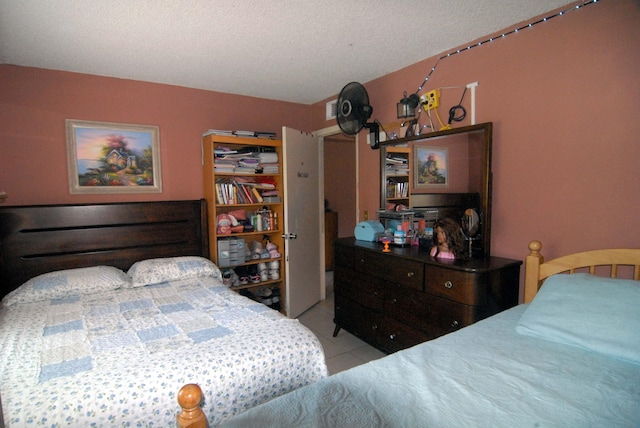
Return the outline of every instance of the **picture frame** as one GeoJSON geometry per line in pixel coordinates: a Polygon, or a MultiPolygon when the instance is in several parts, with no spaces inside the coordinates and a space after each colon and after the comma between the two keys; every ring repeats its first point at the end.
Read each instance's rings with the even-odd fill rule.
{"type": "Polygon", "coordinates": [[[141,193],[162,193],[162,179],[160,155],[159,126],[66,119],[65,123],[69,180],[69,189],[71,194],[118,194],[141,193]]]}
{"type": "Polygon", "coordinates": [[[449,175],[450,177],[449,165],[448,148],[444,147],[436,147],[416,144],[414,147],[414,188],[420,189],[431,188],[445,188],[449,187],[449,175]]]}

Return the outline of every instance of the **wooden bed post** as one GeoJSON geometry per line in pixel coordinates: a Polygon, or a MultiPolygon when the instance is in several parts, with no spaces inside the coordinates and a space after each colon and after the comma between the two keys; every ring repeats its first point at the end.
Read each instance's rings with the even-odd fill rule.
{"type": "Polygon", "coordinates": [[[207,420],[203,411],[200,406],[202,399],[202,389],[196,384],[186,384],[179,390],[177,398],[178,402],[182,409],[176,418],[176,424],[177,428],[207,428],[207,420]]]}
{"type": "Polygon", "coordinates": [[[530,252],[525,259],[525,274],[524,297],[523,299],[524,303],[530,303],[535,296],[540,286],[539,275],[539,271],[540,265],[544,262],[544,258],[540,253],[543,244],[539,241],[534,240],[529,243],[529,248],[530,252]]]}

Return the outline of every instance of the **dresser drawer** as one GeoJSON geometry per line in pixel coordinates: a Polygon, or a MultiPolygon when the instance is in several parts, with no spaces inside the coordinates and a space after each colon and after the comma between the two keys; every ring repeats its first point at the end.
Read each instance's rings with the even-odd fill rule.
{"type": "Polygon", "coordinates": [[[353,247],[335,244],[334,249],[334,265],[352,269],[354,268],[355,252],[355,248],[353,247]]]}
{"type": "Polygon", "coordinates": [[[383,279],[394,284],[419,290],[423,290],[424,270],[424,264],[419,262],[396,257],[389,254],[381,253],[360,249],[356,249],[355,256],[355,269],[360,272],[383,279]]]}
{"type": "Polygon", "coordinates": [[[385,296],[384,309],[384,315],[411,326],[423,332],[431,339],[454,331],[458,329],[471,324],[480,318],[481,307],[462,304],[430,294],[418,292],[411,290],[387,289],[385,296]]]}
{"type": "Polygon", "coordinates": [[[334,272],[334,292],[336,296],[342,296],[358,302],[362,305],[369,308],[380,311],[382,310],[384,293],[384,282],[382,279],[373,277],[350,269],[346,269],[342,267],[336,266],[334,272]]]}
{"type": "Polygon", "coordinates": [[[485,303],[486,297],[486,285],[483,279],[486,275],[443,268],[427,265],[425,268],[425,291],[451,300],[469,305],[481,305],[485,303]]]}
{"type": "Polygon", "coordinates": [[[361,305],[357,302],[342,296],[335,295],[335,305],[334,322],[342,328],[359,337],[369,343],[375,343],[379,325],[382,317],[381,313],[361,305]]]}
{"type": "Polygon", "coordinates": [[[375,345],[387,352],[392,353],[400,350],[405,349],[428,340],[432,338],[422,332],[389,317],[384,317],[376,329],[375,338],[375,345]]]}

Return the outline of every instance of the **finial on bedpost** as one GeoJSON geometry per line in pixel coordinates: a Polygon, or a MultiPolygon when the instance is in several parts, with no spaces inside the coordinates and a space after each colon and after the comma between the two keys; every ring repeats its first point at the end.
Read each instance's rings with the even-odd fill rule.
{"type": "Polygon", "coordinates": [[[207,428],[207,421],[205,415],[200,406],[202,399],[202,389],[196,384],[186,384],[179,390],[177,398],[178,402],[182,409],[176,418],[177,424],[177,428],[207,428]]]}
{"type": "Polygon", "coordinates": [[[541,263],[543,263],[544,259],[540,252],[543,244],[539,241],[535,240],[530,242],[528,247],[530,251],[525,260],[525,278],[523,302],[528,303],[532,301],[536,294],[540,286],[539,275],[539,268],[541,263]]]}
{"type": "Polygon", "coordinates": [[[539,251],[540,251],[542,247],[542,243],[540,241],[534,240],[530,242],[528,247],[531,253],[533,253],[529,255],[539,255],[539,251]]]}

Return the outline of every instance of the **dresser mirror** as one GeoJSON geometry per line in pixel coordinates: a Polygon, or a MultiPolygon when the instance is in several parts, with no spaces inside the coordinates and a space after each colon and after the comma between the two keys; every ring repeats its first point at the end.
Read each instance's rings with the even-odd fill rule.
{"type": "MultiPolygon", "coordinates": [[[[449,217],[457,221],[466,234],[469,254],[472,258],[482,258],[490,255],[491,221],[491,189],[492,171],[491,166],[492,122],[479,124],[404,138],[380,142],[381,158],[381,212],[408,209],[415,212],[414,223],[426,212],[437,212],[437,218],[449,217]],[[388,172],[390,163],[396,154],[404,154],[408,168],[403,178],[388,172]],[[408,188],[402,199],[389,197],[391,188],[399,182],[408,188]]],[[[424,214],[424,218],[433,219],[433,214],[424,214]]]]}

